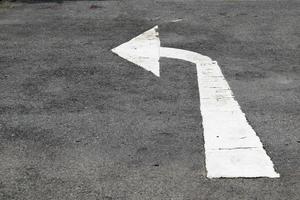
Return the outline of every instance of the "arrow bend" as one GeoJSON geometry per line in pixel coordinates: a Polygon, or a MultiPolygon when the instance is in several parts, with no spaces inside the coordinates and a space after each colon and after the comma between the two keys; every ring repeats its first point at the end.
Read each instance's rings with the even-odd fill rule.
{"type": "Polygon", "coordinates": [[[230,178],[237,177],[265,177],[276,178],[280,175],[275,172],[273,163],[266,153],[260,140],[253,129],[249,124],[237,101],[234,98],[233,94],[216,61],[212,61],[209,57],[193,52],[181,49],[161,47],[160,44],[159,35],[157,31],[158,27],[156,26],[127,42],[111,50],[121,57],[138,65],[158,76],[160,75],[159,70],[159,58],[162,57],[186,60],[192,63],[196,64],[200,102],[200,110],[202,115],[203,121],[205,148],[205,155],[207,175],[208,178],[215,178],[226,177],[230,178]]]}

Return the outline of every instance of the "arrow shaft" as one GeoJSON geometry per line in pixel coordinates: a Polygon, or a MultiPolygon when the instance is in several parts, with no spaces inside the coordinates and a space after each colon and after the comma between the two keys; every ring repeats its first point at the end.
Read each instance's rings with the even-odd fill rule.
{"type": "Polygon", "coordinates": [[[196,64],[205,63],[211,63],[212,61],[209,57],[201,55],[201,54],[186,50],[181,49],[164,47],[160,47],[160,54],[159,52],[160,57],[163,57],[177,59],[188,61],[196,64]]]}
{"type": "Polygon", "coordinates": [[[185,50],[172,48],[160,47],[160,57],[164,57],[185,60],[196,64],[197,72],[200,101],[200,106],[203,122],[206,160],[207,176],[211,178],[226,177],[276,177],[280,176],[275,171],[271,160],[264,150],[259,138],[247,121],[245,115],[242,111],[238,103],[234,98],[233,94],[218,65],[217,62],[213,61],[208,57],[197,53],[185,50]]]}

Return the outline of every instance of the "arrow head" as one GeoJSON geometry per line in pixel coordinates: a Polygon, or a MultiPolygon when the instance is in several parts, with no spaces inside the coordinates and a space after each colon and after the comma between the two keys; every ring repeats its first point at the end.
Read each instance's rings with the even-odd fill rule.
{"type": "Polygon", "coordinates": [[[147,70],[152,72],[154,74],[159,77],[160,76],[159,67],[159,58],[160,44],[159,35],[157,30],[159,26],[156,26],[151,29],[134,38],[127,42],[122,44],[116,48],[112,49],[112,51],[121,57],[147,70]]]}

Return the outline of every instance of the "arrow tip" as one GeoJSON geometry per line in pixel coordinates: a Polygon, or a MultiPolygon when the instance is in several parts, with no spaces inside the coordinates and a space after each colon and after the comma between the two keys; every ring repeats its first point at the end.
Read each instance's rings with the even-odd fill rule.
{"type": "Polygon", "coordinates": [[[154,74],[159,77],[160,76],[159,67],[159,57],[160,43],[158,30],[158,26],[156,26],[151,29],[143,33],[127,42],[122,44],[116,48],[112,49],[112,52],[129,61],[144,68],[146,70],[150,71],[154,74]]]}

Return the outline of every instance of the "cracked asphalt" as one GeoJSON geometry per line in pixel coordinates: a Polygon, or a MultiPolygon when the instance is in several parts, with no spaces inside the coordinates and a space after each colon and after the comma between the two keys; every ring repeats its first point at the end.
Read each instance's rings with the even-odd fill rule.
{"type": "Polygon", "coordinates": [[[102,1],[18,2],[8,3],[0,7],[0,200],[7,200],[216,200],[300,200],[300,43],[300,1],[232,1],[164,0],[147,1],[143,0],[102,0],[102,1]],[[158,24],[162,46],[191,50],[208,56],[219,63],[224,75],[249,122],[260,138],[281,177],[277,179],[260,178],[246,179],[206,179],[204,146],[196,71],[196,67],[187,62],[164,58],[160,59],[161,71],[160,78],[113,54],[110,50],[149,29],[158,24]]]}

